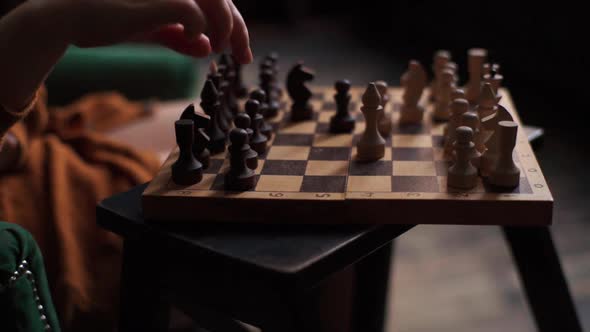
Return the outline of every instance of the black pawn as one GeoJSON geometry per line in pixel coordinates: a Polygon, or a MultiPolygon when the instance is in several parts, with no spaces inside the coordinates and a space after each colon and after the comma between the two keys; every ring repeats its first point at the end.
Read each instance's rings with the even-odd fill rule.
{"type": "MultiPolygon", "coordinates": [[[[272,136],[273,129],[271,125],[264,121],[264,116],[266,113],[268,108],[268,104],[266,102],[267,98],[266,97],[266,93],[261,89],[254,89],[250,94],[250,98],[259,102],[259,108],[258,113],[262,115],[263,119],[260,127],[260,131],[270,140],[272,136]]],[[[250,116],[253,123],[256,120],[250,114],[250,116]]]]}
{"type": "Polygon", "coordinates": [[[213,66],[211,72],[208,77],[213,83],[218,93],[220,105],[219,119],[218,120],[220,129],[224,131],[227,134],[231,128],[232,115],[227,104],[224,91],[227,84],[224,80],[219,70],[219,66],[213,66]]]}
{"type": "Polygon", "coordinates": [[[234,64],[235,78],[234,83],[232,88],[233,88],[234,93],[237,98],[243,98],[247,97],[248,93],[247,89],[243,82],[242,71],[242,65],[239,63],[232,57],[233,62],[234,64]]]}
{"type": "Polygon", "coordinates": [[[219,63],[220,72],[222,73],[224,81],[226,81],[229,87],[224,92],[228,108],[229,108],[233,115],[237,114],[239,108],[236,96],[233,89],[236,80],[236,76],[235,67],[232,59],[229,55],[224,53],[221,56],[219,63]]]}
{"type": "Polygon", "coordinates": [[[278,74],[279,70],[278,61],[279,57],[277,53],[276,52],[272,52],[266,56],[265,60],[271,63],[271,66],[273,74],[273,85],[276,93],[279,99],[281,98],[283,94],[283,90],[281,89],[279,84],[278,81],[278,74]]]}
{"type": "Polygon", "coordinates": [[[204,128],[197,128],[195,131],[195,137],[193,147],[193,153],[197,160],[202,163],[204,169],[208,168],[210,164],[210,152],[207,147],[209,143],[210,139],[206,133],[204,128]]]}
{"type": "Polygon", "coordinates": [[[230,168],[228,172],[225,176],[225,187],[227,190],[238,191],[245,191],[253,189],[256,181],[255,172],[246,165],[246,155],[250,149],[248,142],[248,135],[246,131],[238,128],[233,128],[230,133],[230,137],[231,145],[229,149],[230,155],[230,168]]]}
{"type": "Polygon", "coordinates": [[[179,156],[175,163],[172,166],[172,176],[173,182],[179,185],[192,185],[202,181],[202,165],[194,156],[192,151],[194,136],[194,122],[189,119],[182,119],[175,122],[176,141],[179,148],[179,156]]]}
{"type": "Polygon", "coordinates": [[[335,88],[337,92],[334,96],[335,101],[337,110],[335,115],[331,118],[330,123],[330,132],[335,133],[348,133],[354,130],[355,124],[355,119],[351,115],[349,111],[349,105],[351,97],[349,92],[351,85],[348,80],[340,80],[335,83],[335,88]]]}
{"type": "Polygon", "coordinates": [[[263,155],[266,151],[268,139],[261,131],[261,126],[264,120],[259,110],[260,104],[257,100],[251,99],[246,102],[245,107],[246,112],[249,116],[251,120],[251,127],[253,131],[252,137],[250,141],[250,145],[252,149],[256,151],[259,155],[263,155]]]}
{"type": "Polygon", "coordinates": [[[273,85],[273,77],[272,70],[269,68],[265,69],[261,69],[260,76],[260,85],[261,89],[265,92],[266,96],[266,101],[267,105],[266,111],[264,115],[265,118],[270,118],[274,117],[278,114],[279,108],[279,104],[277,95],[275,89],[273,85]]]}
{"type": "Polygon", "coordinates": [[[226,136],[219,126],[220,108],[219,95],[212,81],[211,80],[207,80],[201,94],[201,102],[200,104],[205,113],[209,116],[211,120],[206,132],[210,139],[208,147],[209,151],[213,154],[224,152],[225,148],[226,136]]]}
{"type": "MultiPolygon", "coordinates": [[[[245,113],[241,112],[235,117],[234,122],[235,126],[246,131],[250,142],[253,136],[253,130],[250,128],[251,124],[251,120],[249,115],[245,113]]],[[[246,154],[246,162],[249,168],[255,170],[258,166],[258,153],[250,147],[250,150],[246,154]]]]}

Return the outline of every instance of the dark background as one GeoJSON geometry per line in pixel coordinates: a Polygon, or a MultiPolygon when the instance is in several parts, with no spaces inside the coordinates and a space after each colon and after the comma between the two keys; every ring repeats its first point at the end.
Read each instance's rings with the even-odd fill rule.
{"type": "MultiPolygon", "coordinates": [[[[472,47],[483,47],[488,49],[490,59],[501,64],[505,78],[504,85],[511,89],[520,112],[529,122],[543,126],[575,129],[580,128],[580,121],[586,118],[586,112],[580,110],[585,88],[585,71],[588,60],[586,45],[588,25],[585,10],[566,1],[530,4],[517,1],[466,1],[376,0],[350,1],[322,0],[277,1],[273,0],[255,1],[235,0],[248,23],[264,22],[287,26],[296,26],[310,17],[321,20],[338,20],[340,29],[356,41],[361,41],[367,46],[399,58],[414,58],[430,69],[433,52],[440,48],[452,51],[454,61],[459,64],[461,77],[465,78],[466,50],[472,47]]],[[[323,34],[320,28],[316,34],[323,34]]]]}

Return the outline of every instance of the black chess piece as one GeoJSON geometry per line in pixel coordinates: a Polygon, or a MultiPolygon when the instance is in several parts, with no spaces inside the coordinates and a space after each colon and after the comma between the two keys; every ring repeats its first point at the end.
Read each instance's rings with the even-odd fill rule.
{"type": "Polygon", "coordinates": [[[230,155],[230,167],[228,172],[225,176],[225,187],[227,190],[238,191],[245,191],[253,189],[256,183],[256,179],[255,172],[247,166],[246,159],[246,155],[250,149],[248,142],[248,133],[244,130],[239,128],[235,128],[230,131],[230,139],[231,145],[229,149],[230,155]]]}
{"type": "Polygon", "coordinates": [[[248,93],[248,91],[245,85],[244,84],[242,74],[242,65],[238,62],[232,56],[232,60],[234,64],[235,78],[234,83],[232,87],[235,95],[238,98],[243,98],[247,97],[248,93]]]}
{"type": "Polygon", "coordinates": [[[225,97],[227,105],[233,116],[239,112],[239,108],[236,96],[234,92],[233,86],[235,85],[236,76],[234,64],[232,59],[229,55],[225,53],[221,55],[219,63],[219,70],[223,76],[223,80],[227,82],[228,88],[224,90],[225,97]]]}
{"type": "MultiPolygon", "coordinates": [[[[261,89],[254,89],[250,94],[250,99],[253,99],[259,102],[259,112],[263,117],[260,127],[260,131],[270,140],[272,136],[273,129],[271,125],[267,123],[264,119],[264,115],[267,110],[268,106],[266,102],[267,98],[266,97],[266,93],[261,89]]],[[[255,121],[250,114],[252,122],[255,121]]]]}
{"type": "Polygon", "coordinates": [[[219,119],[220,105],[218,93],[212,81],[211,80],[207,80],[201,94],[201,102],[200,104],[205,113],[211,118],[208,128],[206,128],[206,133],[210,139],[208,147],[210,153],[215,154],[220,153],[225,151],[226,134],[219,128],[219,119]]]}
{"type": "Polygon", "coordinates": [[[212,81],[218,93],[220,103],[219,122],[219,128],[227,134],[231,128],[231,124],[233,116],[227,104],[224,91],[227,84],[224,79],[222,75],[218,69],[219,67],[212,62],[210,74],[206,77],[212,81]]]}
{"type": "Polygon", "coordinates": [[[349,105],[351,97],[349,92],[351,85],[348,80],[340,80],[335,83],[335,88],[337,92],[334,96],[336,107],[336,113],[330,120],[330,132],[335,133],[348,133],[354,130],[355,124],[355,120],[349,111],[349,105]]]}
{"type": "Polygon", "coordinates": [[[206,133],[204,128],[196,128],[194,135],[193,154],[197,159],[203,165],[203,169],[207,169],[210,164],[210,152],[207,146],[209,145],[210,139],[206,133]]]}
{"type": "Polygon", "coordinates": [[[259,155],[263,155],[267,148],[268,137],[261,132],[261,126],[264,121],[259,109],[261,104],[255,99],[251,99],[246,102],[245,107],[246,112],[249,116],[251,120],[251,128],[253,131],[252,138],[250,141],[250,145],[252,149],[256,151],[259,155]]]}
{"type": "Polygon", "coordinates": [[[265,118],[271,118],[277,116],[279,109],[279,104],[277,95],[273,85],[273,76],[271,67],[264,69],[261,65],[261,71],[259,76],[260,80],[260,88],[265,92],[266,96],[266,102],[267,106],[266,111],[264,115],[265,118]]]}
{"type": "Polygon", "coordinates": [[[194,156],[192,151],[194,138],[194,122],[189,119],[183,119],[175,121],[175,131],[177,144],[179,148],[179,154],[178,158],[172,166],[172,178],[173,182],[179,185],[192,185],[202,181],[202,165],[194,156]]]}
{"type": "Polygon", "coordinates": [[[309,102],[312,96],[311,92],[305,85],[306,82],[311,81],[314,77],[313,73],[309,68],[304,67],[302,62],[298,62],[289,72],[287,78],[287,90],[293,102],[291,109],[291,121],[298,121],[311,120],[313,117],[313,110],[312,106],[309,102]]]}
{"type": "MultiPolygon", "coordinates": [[[[253,135],[253,131],[251,128],[251,120],[249,115],[245,113],[241,112],[234,119],[234,123],[237,128],[243,129],[248,133],[249,142],[251,142],[253,135]]],[[[250,150],[246,154],[246,162],[249,168],[255,170],[258,166],[258,153],[254,150],[250,144],[250,150]]]]}
{"type": "Polygon", "coordinates": [[[192,120],[194,125],[194,136],[193,153],[197,160],[202,163],[204,169],[208,169],[210,162],[210,151],[207,149],[210,139],[206,133],[204,129],[209,127],[210,123],[210,117],[207,115],[200,112],[195,112],[194,104],[190,104],[182,113],[180,119],[192,120]]]}
{"type": "Polygon", "coordinates": [[[265,61],[271,62],[271,66],[273,74],[273,84],[275,92],[279,100],[283,95],[283,91],[280,86],[278,79],[279,68],[278,63],[279,57],[277,53],[275,52],[271,52],[265,57],[265,61]]]}

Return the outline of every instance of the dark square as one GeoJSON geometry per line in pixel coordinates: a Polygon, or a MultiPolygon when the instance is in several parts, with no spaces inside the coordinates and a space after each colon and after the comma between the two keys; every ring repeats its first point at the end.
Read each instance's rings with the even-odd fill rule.
{"type": "Polygon", "coordinates": [[[432,161],[434,158],[433,150],[430,148],[393,148],[392,153],[393,160],[414,161],[432,161]]]}
{"type": "Polygon", "coordinates": [[[301,176],[305,174],[307,164],[307,160],[266,160],[262,169],[261,174],[266,175],[288,175],[301,176]]]}
{"type": "Polygon", "coordinates": [[[444,145],[444,136],[438,135],[433,135],[432,137],[433,147],[443,147],[444,145]]]}
{"type": "Polygon", "coordinates": [[[210,163],[208,168],[204,170],[203,174],[217,174],[219,171],[224,161],[223,159],[210,159],[210,163]]]}
{"type": "Polygon", "coordinates": [[[322,110],[336,110],[336,107],[335,102],[331,101],[325,101],[322,106],[322,110]]]}
{"type": "MultiPolygon", "coordinates": [[[[385,147],[388,148],[392,147],[392,135],[390,135],[386,137],[382,137],[385,139],[385,147]]],[[[352,141],[353,146],[356,146],[360,140],[360,139],[362,136],[362,134],[357,134],[353,136],[353,143],[352,141]]]]}
{"type": "Polygon", "coordinates": [[[451,161],[447,161],[441,160],[443,161],[435,161],[435,167],[437,176],[447,176],[448,174],[448,170],[452,163],[451,161]]]}
{"type": "Polygon", "coordinates": [[[300,192],[310,192],[333,193],[340,193],[344,192],[346,185],[346,176],[304,176],[300,192]]]}
{"type": "Polygon", "coordinates": [[[277,146],[283,145],[298,146],[311,146],[313,142],[314,136],[313,134],[277,134],[273,144],[277,146]]]}
{"type": "Polygon", "coordinates": [[[356,161],[352,161],[350,164],[350,169],[349,174],[352,176],[386,176],[392,174],[392,162],[388,161],[378,160],[380,161],[370,162],[364,163],[356,161]]]}
{"type": "Polygon", "coordinates": [[[392,176],[392,192],[439,192],[439,185],[436,177],[430,176],[392,176]]]}
{"type": "Polygon", "coordinates": [[[351,152],[351,148],[343,147],[312,147],[310,151],[309,160],[349,160],[351,152]]]}
{"type": "Polygon", "coordinates": [[[403,134],[407,135],[418,134],[429,134],[431,129],[429,125],[427,124],[421,123],[423,124],[413,125],[403,125],[395,124],[392,130],[394,134],[403,134]]]}

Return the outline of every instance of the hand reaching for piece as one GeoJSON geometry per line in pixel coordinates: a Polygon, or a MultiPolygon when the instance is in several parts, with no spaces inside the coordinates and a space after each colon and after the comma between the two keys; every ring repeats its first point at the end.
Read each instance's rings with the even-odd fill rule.
{"type": "Polygon", "coordinates": [[[207,56],[212,50],[220,52],[230,45],[235,58],[242,63],[250,63],[252,59],[247,28],[241,15],[231,0],[30,0],[34,1],[40,13],[44,13],[49,24],[53,26],[73,44],[83,47],[89,47],[107,45],[129,40],[142,40],[156,42],[186,54],[196,56],[207,56]]]}

